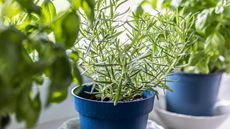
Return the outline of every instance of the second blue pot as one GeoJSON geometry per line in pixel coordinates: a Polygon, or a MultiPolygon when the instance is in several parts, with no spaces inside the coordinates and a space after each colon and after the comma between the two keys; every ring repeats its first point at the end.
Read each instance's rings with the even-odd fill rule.
{"type": "Polygon", "coordinates": [[[222,76],[222,73],[208,74],[199,74],[179,73],[175,73],[169,76],[168,76],[167,80],[171,80],[166,84],[173,90],[173,92],[167,91],[166,96],[166,100],[167,110],[172,112],[189,115],[198,116],[212,116],[214,112],[214,108],[217,98],[220,84],[222,76]]]}
{"type": "Polygon", "coordinates": [[[74,95],[75,107],[78,112],[79,112],[80,118],[80,125],[81,129],[146,129],[147,122],[148,118],[148,114],[152,111],[153,107],[154,97],[154,93],[152,92],[147,92],[143,93],[144,99],[135,101],[127,102],[121,102],[114,106],[113,102],[104,102],[87,99],[84,97],[88,95],[83,91],[88,91],[90,90],[86,88],[78,95],[74,95]]]}

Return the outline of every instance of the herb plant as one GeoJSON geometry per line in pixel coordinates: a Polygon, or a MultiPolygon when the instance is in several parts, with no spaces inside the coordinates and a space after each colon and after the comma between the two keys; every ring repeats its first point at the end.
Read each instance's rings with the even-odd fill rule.
{"type": "Polygon", "coordinates": [[[123,12],[119,12],[119,7],[123,5],[126,1],[124,0],[110,0],[108,3],[102,0],[98,0],[95,9],[95,17],[96,21],[91,28],[86,22],[81,28],[79,41],[78,39],[78,44],[74,50],[79,50],[79,64],[82,69],[82,74],[83,74],[93,79],[93,90],[90,94],[95,95],[99,101],[105,101],[107,100],[112,101],[116,104],[121,101],[132,101],[139,98],[143,93],[145,91],[153,91],[157,93],[157,88],[167,89],[170,90],[165,84],[167,75],[172,71],[178,61],[193,42],[193,34],[190,30],[192,26],[190,23],[195,21],[193,16],[181,17],[179,13],[175,14],[167,13],[163,15],[160,13],[155,16],[150,15],[142,10],[137,13],[133,13],[128,9],[123,12]]]}
{"type": "Polygon", "coordinates": [[[200,37],[197,44],[195,45],[191,51],[191,55],[189,61],[189,65],[194,66],[196,70],[194,71],[199,71],[202,73],[226,72],[230,72],[230,45],[229,41],[230,33],[230,15],[229,17],[230,9],[230,2],[224,2],[220,1],[216,6],[208,9],[203,10],[202,12],[198,14],[196,21],[195,26],[196,31],[200,37]]]}
{"type": "Polygon", "coordinates": [[[39,92],[34,84],[42,84],[45,77],[50,80],[46,105],[48,106],[51,103],[58,103],[64,100],[67,95],[67,89],[73,80],[77,83],[81,83],[81,78],[76,65],[71,59],[77,60],[76,54],[71,53],[69,58],[65,51],[74,46],[80,27],[80,18],[77,9],[82,8],[89,19],[93,22],[94,16],[94,0],[83,0],[77,1],[73,0],[69,0],[70,8],[61,13],[57,14],[55,6],[51,0],[0,0],[0,77],[0,128],[4,128],[6,126],[10,115],[15,113],[17,121],[25,121],[27,128],[31,128],[36,122],[39,116],[41,109],[40,93],[39,92]]]}
{"type": "MultiPolygon", "coordinates": [[[[229,40],[230,34],[230,19],[229,15],[230,11],[230,1],[228,0],[212,1],[214,0],[207,1],[191,0],[185,1],[181,0],[177,7],[173,6],[177,9],[172,11],[176,12],[178,10],[182,12],[191,13],[191,12],[196,15],[196,21],[193,26],[194,31],[198,38],[197,42],[194,45],[187,53],[187,55],[181,60],[179,65],[183,66],[181,69],[182,71],[196,73],[203,73],[205,74],[219,72],[230,72],[230,48],[229,40]]],[[[172,6],[164,6],[170,8],[172,6]]],[[[172,3],[172,0],[167,2],[172,3]]]]}

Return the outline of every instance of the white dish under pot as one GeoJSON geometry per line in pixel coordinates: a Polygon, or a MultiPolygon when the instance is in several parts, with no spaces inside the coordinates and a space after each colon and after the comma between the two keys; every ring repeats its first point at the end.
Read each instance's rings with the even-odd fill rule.
{"type": "Polygon", "coordinates": [[[167,111],[166,108],[165,96],[160,96],[159,100],[155,100],[155,108],[153,112],[151,113],[150,114],[150,118],[153,119],[154,119],[161,124],[170,129],[216,129],[229,117],[230,113],[230,102],[228,101],[220,100],[216,103],[215,114],[214,116],[194,116],[179,114],[167,111]]]}

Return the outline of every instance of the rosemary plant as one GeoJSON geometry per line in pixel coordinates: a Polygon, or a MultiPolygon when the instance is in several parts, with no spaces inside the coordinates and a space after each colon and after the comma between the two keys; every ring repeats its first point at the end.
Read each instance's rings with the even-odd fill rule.
{"type": "Polygon", "coordinates": [[[194,21],[193,15],[182,18],[179,14],[159,14],[152,16],[147,13],[133,13],[128,9],[123,12],[119,11],[119,7],[126,3],[126,0],[111,0],[108,2],[102,0],[98,0],[96,4],[95,15],[96,20],[92,27],[88,26],[87,23],[82,23],[86,26],[82,26],[80,31],[81,33],[75,50],[78,50],[80,60],[79,64],[82,69],[82,74],[83,74],[93,79],[93,86],[94,90],[92,90],[91,94],[95,95],[97,99],[103,101],[107,100],[112,101],[116,104],[120,101],[132,101],[139,98],[143,93],[145,91],[153,91],[157,93],[157,88],[167,89],[171,90],[165,84],[167,75],[173,70],[177,62],[191,43],[193,35],[190,31],[191,27],[189,23],[194,21]]]}

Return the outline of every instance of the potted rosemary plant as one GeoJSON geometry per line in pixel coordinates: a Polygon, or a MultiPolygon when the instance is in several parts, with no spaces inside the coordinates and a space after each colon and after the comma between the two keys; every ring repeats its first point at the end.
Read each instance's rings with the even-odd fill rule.
{"type": "MultiPolygon", "coordinates": [[[[81,82],[81,77],[76,66],[72,64],[66,52],[70,48],[74,45],[78,32],[79,32],[80,20],[77,11],[81,7],[92,22],[93,18],[94,0],[81,0],[81,3],[69,0],[69,8],[60,13],[56,13],[56,8],[51,0],[0,0],[0,78],[0,128],[3,129],[9,124],[11,115],[15,115],[17,122],[25,122],[27,128],[32,128],[36,123],[39,117],[42,107],[38,85],[42,84],[44,79],[47,78],[50,80],[49,86],[47,90],[48,94],[46,100],[45,108],[52,103],[59,103],[65,99],[67,95],[67,89],[74,79],[76,83],[81,82]]],[[[75,61],[78,59],[74,57],[75,61]]]]}
{"type": "Polygon", "coordinates": [[[166,98],[167,100],[167,109],[170,111],[184,114],[202,116],[208,116],[213,115],[214,106],[216,102],[222,75],[223,71],[224,72],[230,73],[230,46],[229,42],[230,32],[230,5],[229,1],[224,0],[222,1],[194,1],[180,1],[177,7],[180,11],[187,12],[193,12],[196,16],[196,20],[193,26],[193,30],[196,34],[197,39],[196,42],[187,53],[186,56],[179,61],[178,65],[181,66],[178,72],[173,74],[168,77],[169,80],[174,80],[176,81],[166,83],[175,92],[167,92],[166,98]],[[193,6],[198,4],[202,6],[193,6]]]}
{"type": "Polygon", "coordinates": [[[139,10],[131,16],[129,9],[123,12],[119,12],[121,6],[124,6],[126,1],[120,0],[112,0],[108,3],[102,0],[98,0],[95,9],[95,24],[91,26],[83,23],[81,30],[81,34],[76,47],[73,51],[78,51],[79,61],[79,65],[83,74],[89,77],[93,80],[93,84],[80,85],[72,89],[72,93],[74,96],[76,109],[79,113],[80,117],[80,129],[145,129],[146,127],[149,112],[153,109],[154,96],[158,94],[157,88],[165,89],[169,89],[165,84],[167,76],[172,70],[189,44],[186,42],[188,33],[186,28],[181,28],[184,24],[173,21],[180,16],[171,17],[174,15],[170,14],[152,16],[139,10]],[[175,40],[168,40],[174,36],[175,40]],[[184,49],[180,48],[184,45],[184,49]]]}

